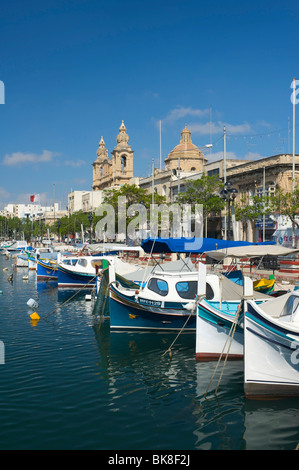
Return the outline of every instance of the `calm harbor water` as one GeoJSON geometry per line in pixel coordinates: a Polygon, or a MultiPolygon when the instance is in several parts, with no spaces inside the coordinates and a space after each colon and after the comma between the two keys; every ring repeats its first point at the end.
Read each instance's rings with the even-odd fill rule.
{"type": "Polygon", "coordinates": [[[218,379],[217,375],[205,398],[205,394],[216,363],[196,363],[195,358],[195,335],[188,333],[180,335],[173,348],[172,358],[167,354],[163,355],[177,335],[172,333],[152,333],[110,332],[108,318],[102,322],[92,315],[93,303],[85,300],[86,290],[66,302],[77,291],[60,289],[48,283],[36,282],[36,274],[24,268],[13,269],[13,260],[0,255],[0,287],[1,293],[0,338],[5,347],[5,363],[0,365],[0,449],[41,449],[156,450],[192,450],[295,449],[299,441],[299,399],[263,401],[245,400],[243,390],[243,362],[227,363],[216,397],[214,391],[218,379]],[[31,297],[40,303],[37,311],[42,319],[35,325],[29,315],[34,311],[26,305],[31,297]],[[13,282],[8,282],[8,275],[13,272],[13,282]],[[23,276],[28,274],[28,281],[23,280],[23,276]]]}

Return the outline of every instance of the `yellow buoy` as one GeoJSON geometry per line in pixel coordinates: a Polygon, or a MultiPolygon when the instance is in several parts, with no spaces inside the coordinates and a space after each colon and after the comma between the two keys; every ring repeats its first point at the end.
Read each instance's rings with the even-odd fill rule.
{"type": "Polygon", "coordinates": [[[38,314],[36,313],[38,312],[34,312],[34,313],[30,315],[30,318],[33,320],[40,320],[40,318],[38,314]]]}

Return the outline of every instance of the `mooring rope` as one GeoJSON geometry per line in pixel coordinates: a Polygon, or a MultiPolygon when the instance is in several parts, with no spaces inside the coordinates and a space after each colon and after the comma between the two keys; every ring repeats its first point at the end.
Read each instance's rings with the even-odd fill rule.
{"type": "Polygon", "coordinates": [[[223,356],[226,347],[229,340],[230,338],[230,343],[226,355],[222,370],[216,389],[214,393],[216,394],[218,390],[219,385],[223,375],[225,365],[226,365],[227,360],[230,349],[235,332],[241,310],[242,302],[242,298],[241,300],[235,316],[234,322],[233,322],[228,335],[221,353],[217,362],[216,366],[204,395],[205,398],[207,394],[213,379],[216,373],[223,356]]]}
{"type": "Polygon", "coordinates": [[[194,302],[193,308],[192,309],[187,319],[182,327],[174,340],[167,350],[162,354],[161,358],[168,352],[170,357],[172,357],[172,353],[171,349],[174,344],[177,340],[180,335],[184,329],[192,315],[193,315],[199,299],[197,298],[194,302]]]}

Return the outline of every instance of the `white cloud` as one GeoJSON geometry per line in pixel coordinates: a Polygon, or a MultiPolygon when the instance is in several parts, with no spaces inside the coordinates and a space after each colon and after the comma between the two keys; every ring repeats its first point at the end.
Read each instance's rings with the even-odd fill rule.
{"type": "Polygon", "coordinates": [[[200,109],[194,109],[191,107],[177,106],[175,109],[171,110],[163,120],[162,119],[163,123],[173,123],[182,118],[189,116],[203,117],[208,115],[210,111],[207,109],[202,110],[200,109]]]}
{"type": "Polygon", "coordinates": [[[235,125],[225,123],[218,121],[217,123],[211,122],[213,123],[207,122],[202,124],[200,123],[193,123],[187,126],[192,133],[202,135],[209,135],[212,130],[212,134],[219,134],[224,132],[224,127],[226,127],[226,132],[228,135],[247,134],[253,132],[251,124],[246,123],[235,125]]]}
{"type": "Polygon", "coordinates": [[[63,163],[67,166],[78,167],[86,164],[87,163],[83,160],[79,160],[75,161],[71,160],[67,160],[63,163]]]}
{"type": "Polygon", "coordinates": [[[57,153],[46,150],[43,150],[41,154],[29,153],[17,152],[10,154],[6,154],[3,160],[3,164],[7,166],[11,166],[24,164],[29,163],[38,163],[51,162],[55,156],[60,155],[57,153]]]}
{"type": "Polygon", "coordinates": [[[4,205],[8,202],[11,195],[4,187],[0,187],[0,210],[3,209],[4,205]]]}
{"type": "MultiPolygon", "coordinates": [[[[223,159],[223,151],[221,151],[213,153],[209,153],[204,151],[204,155],[206,159],[207,157],[208,163],[211,163],[223,159]]],[[[237,155],[233,152],[227,152],[226,154],[226,158],[229,159],[238,159],[237,155]]]]}
{"type": "Polygon", "coordinates": [[[188,125],[188,127],[192,134],[206,135],[210,135],[211,129],[213,134],[217,134],[221,132],[223,132],[223,126],[222,129],[217,125],[214,123],[210,124],[210,122],[208,122],[203,124],[197,123],[195,123],[188,125]]]}
{"type": "Polygon", "coordinates": [[[246,122],[242,124],[236,125],[227,124],[219,122],[219,126],[222,126],[222,131],[224,126],[226,127],[226,131],[227,133],[232,135],[239,134],[246,134],[252,132],[253,132],[252,126],[246,122]]]}

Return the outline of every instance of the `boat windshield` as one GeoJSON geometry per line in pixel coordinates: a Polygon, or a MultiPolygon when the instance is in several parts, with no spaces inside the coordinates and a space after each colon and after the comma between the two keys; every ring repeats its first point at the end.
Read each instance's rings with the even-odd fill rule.
{"type": "Polygon", "coordinates": [[[176,290],[179,296],[184,299],[195,299],[197,292],[197,281],[182,281],[176,283],[176,290]]]}
{"type": "Polygon", "coordinates": [[[162,296],[166,296],[168,293],[168,283],[164,280],[156,278],[151,278],[148,283],[148,289],[162,296]]]}
{"type": "MultiPolygon", "coordinates": [[[[197,294],[197,281],[181,281],[177,283],[176,284],[176,290],[179,296],[184,299],[195,299],[197,294]]],[[[204,297],[208,300],[212,300],[214,297],[214,293],[212,288],[209,283],[206,283],[206,297],[204,297]]]]}
{"type": "Polygon", "coordinates": [[[299,305],[299,296],[295,295],[290,295],[284,307],[280,316],[282,317],[283,316],[290,315],[294,314],[297,309],[299,305]]]}
{"type": "Polygon", "coordinates": [[[80,266],[85,267],[87,266],[87,260],[83,258],[81,258],[79,259],[77,264],[80,266]]]}

